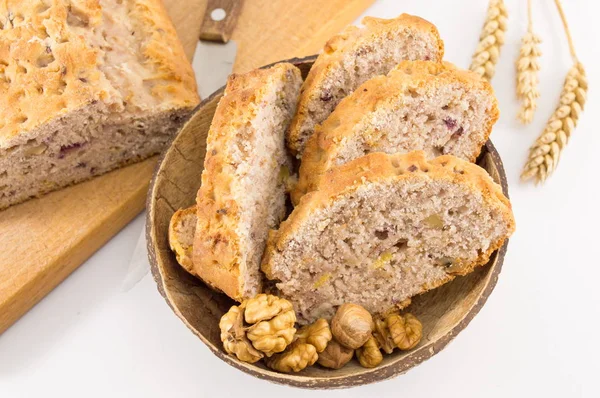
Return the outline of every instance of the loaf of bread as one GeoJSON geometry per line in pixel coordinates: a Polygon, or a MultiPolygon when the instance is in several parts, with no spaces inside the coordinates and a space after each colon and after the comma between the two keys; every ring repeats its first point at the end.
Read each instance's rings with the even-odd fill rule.
{"type": "Polygon", "coordinates": [[[0,2],[0,125],[0,209],[145,158],[160,151],[174,134],[182,121],[199,102],[193,72],[172,25],[160,0],[135,0],[119,1],[97,0],[22,0],[0,2]]]}
{"type": "Polygon", "coordinates": [[[197,221],[196,212],[196,205],[188,208],[179,210],[174,213],[170,222],[168,234],[170,248],[175,254],[178,263],[189,272],[194,274],[192,258],[193,252],[193,243],[197,221]]]}
{"type": "Polygon", "coordinates": [[[330,318],[342,303],[359,303],[374,314],[383,312],[406,299],[439,286],[488,262],[490,257],[514,231],[515,225],[510,203],[483,168],[450,155],[444,155],[428,161],[424,152],[412,152],[408,154],[373,153],[328,171],[318,190],[308,193],[278,230],[271,232],[262,267],[267,277],[274,280],[283,297],[291,300],[301,323],[311,322],[321,317],[330,318]]]}
{"type": "Polygon", "coordinates": [[[312,67],[303,86],[297,112],[288,131],[288,146],[297,157],[301,156],[307,140],[313,133],[316,126],[325,120],[343,98],[350,94],[360,85],[374,76],[386,74],[402,60],[429,60],[440,63],[444,53],[443,43],[435,26],[420,18],[405,13],[396,18],[388,20],[370,17],[365,17],[362,21],[364,27],[360,28],[353,26],[346,28],[343,32],[329,40],[312,67]]]}
{"type": "Polygon", "coordinates": [[[218,105],[207,138],[207,147],[201,186],[197,196],[197,223],[193,248],[193,272],[210,285],[219,289],[232,298],[239,301],[252,297],[261,292],[263,275],[260,271],[260,263],[270,228],[276,228],[286,213],[286,184],[285,177],[291,169],[290,159],[285,148],[285,132],[295,111],[302,79],[299,68],[287,63],[280,63],[268,69],[255,70],[243,75],[233,75],[229,78],[225,92],[218,105]]]}
{"type": "Polygon", "coordinates": [[[431,158],[444,154],[450,154],[474,162],[499,116],[496,97],[490,84],[474,72],[458,69],[450,63],[437,63],[426,61],[404,61],[385,76],[378,76],[366,82],[342,101],[324,123],[316,128],[315,133],[309,139],[302,158],[299,181],[292,193],[293,203],[297,204],[303,194],[315,189],[321,177],[327,169],[348,162],[371,152],[406,153],[415,150],[422,150],[431,158]]]}

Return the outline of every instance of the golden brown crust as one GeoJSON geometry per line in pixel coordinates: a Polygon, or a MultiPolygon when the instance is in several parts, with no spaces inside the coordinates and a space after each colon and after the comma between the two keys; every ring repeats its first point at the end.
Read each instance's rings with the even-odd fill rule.
{"type": "MultiPolygon", "coordinates": [[[[370,130],[363,131],[352,127],[359,124],[376,109],[393,108],[403,95],[408,95],[411,90],[426,87],[430,90],[434,90],[438,87],[457,83],[469,90],[480,90],[488,92],[493,101],[492,107],[489,111],[489,120],[481,139],[472,145],[479,149],[486,142],[499,115],[497,103],[493,89],[488,81],[471,71],[459,69],[448,61],[442,64],[428,61],[403,61],[386,76],[378,76],[364,83],[353,93],[340,102],[334,111],[324,123],[316,128],[315,132],[309,139],[303,154],[298,183],[292,193],[292,201],[297,204],[303,195],[316,189],[320,179],[326,171],[335,165],[334,160],[343,143],[354,140],[359,133],[368,142],[376,143],[380,135],[380,131],[370,130]]],[[[468,160],[475,161],[480,152],[478,149],[468,160]]]]}
{"type": "Polygon", "coordinates": [[[159,98],[168,98],[173,106],[195,106],[199,100],[194,72],[163,3],[162,0],[127,0],[133,4],[130,16],[137,21],[136,27],[142,30],[141,34],[149,38],[142,47],[142,52],[148,61],[155,65],[156,71],[155,79],[164,79],[170,83],[153,86],[153,94],[159,98]]]}
{"type": "MultiPolygon", "coordinates": [[[[501,187],[492,180],[485,170],[474,164],[450,155],[441,156],[431,160],[427,160],[423,151],[415,151],[410,153],[389,155],[382,153],[373,153],[327,171],[318,189],[303,196],[299,203],[287,220],[281,223],[279,230],[270,233],[261,268],[268,278],[273,278],[270,261],[275,252],[282,251],[298,229],[315,211],[328,207],[339,198],[346,196],[367,182],[390,180],[399,181],[420,177],[432,180],[444,180],[465,185],[473,192],[479,192],[487,204],[499,210],[508,226],[507,238],[514,232],[515,224],[510,201],[502,192],[501,187]]],[[[486,264],[491,254],[505,243],[503,239],[492,244],[488,252],[482,253],[477,260],[469,264],[462,264],[461,268],[454,271],[442,284],[452,279],[456,275],[463,275],[469,273],[477,266],[486,264]]],[[[423,292],[438,286],[423,286],[423,292]]]]}
{"type": "MultiPolygon", "coordinates": [[[[236,160],[231,158],[229,148],[245,138],[236,136],[239,128],[248,124],[255,115],[262,100],[278,79],[285,79],[287,74],[293,74],[297,79],[301,79],[299,69],[288,63],[280,63],[268,69],[254,70],[242,75],[230,75],[224,95],[220,100],[211,125],[207,140],[207,150],[202,177],[202,184],[197,196],[197,211],[198,221],[193,254],[194,270],[199,277],[237,301],[242,301],[244,290],[244,279],[246,248],[241,246],[241,237],[237,234],[242,221],[239,206],[231,190],[236,160]]],[[[256,290],[261,291],[260,285],[256,290]]]]}
{"type": "MultiPolygon", "coordinates": [[[[58,117],[74,112],[96,101],[105,101],[113,95],[115,90],[107,81],[101,66],[103,62],[103,51],[87,41],[84,35],[78,33],[82,26],[91,32],[104,24],[103,12],[99,0],[82,0],[75,2],[60,0],[41,2],[37,0],[11,0],[0,2],[0,90],[3,94],[0,98],[0,148],[6,148],[35,137],[31,134],[39,127],[58,117]]],[[[148,68],[154,71],[151,80],[165,80],[153,88],[152,95],[163,101],[156,110],[195,106],[198,102],[194,75],[169,18],[160,0],[125,0],[124,5],[129,7],[128,18],[140,40],[140,54],[148,68]]]]}
{"type": "Polygon", "coordinates": [[[396,18],[390,19],[384,19],[372,17],[366,17],[361,21],[365,28],[361,29],[350,25],[339,34],[333,37],[325,44],[323,52],[318,57],[312,67],[303,85],[297,111],[288,131],[288,145],[293,154],[297,155],[300,151],[299,142],[301,138],[301,129],[309,115],[309,105],[316,95],[315,92],[321,87],[322,83],[338,66],[346,54],[355,52],[367,43],[374,41],[377,37],[383,37],[392,32],[406,29],[430,33],[437,42],[437,53],[438,59],[431,59],[431,61],[441,62],[444,52],[444,44],[436,27],[428,21],[419,17],[407,14],[402,14],[396,18]]]}
{"type": "Polygon", "coordinates": [[[187,231],[183,231],[183,224],[192,223],[195,225],[196,221],[196,205],[185,209],[180,209],[174,213],[170,221],[168,235],[170,248],[174,253],[179,264],[187,271],[195,275],[193,270],[192,253],[193,245],[189,245],[186,241],[188,237],[181,236],[187,231]]]}

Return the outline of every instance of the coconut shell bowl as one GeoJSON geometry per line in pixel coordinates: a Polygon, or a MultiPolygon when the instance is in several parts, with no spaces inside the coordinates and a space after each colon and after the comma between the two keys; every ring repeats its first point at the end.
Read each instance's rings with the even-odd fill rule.
{"type": "MultiPolygon", "coordinates": [[[[220,359],[244,372],[265,380],[298,387],[327,389],[357,386],[384,380],[401,374],[437,354],[467,326],[480,310],[496,285],[507,247],[507,243],[492,255],[487,265],[464,277],[459,277],[444,286],[414,298],[408,310],[423,323],[423,338],[417,347],[409,351],[395,351],[390,355],[385,355],[382,363],[374,369],[362,368],[355,359],[339,370],[325,369],[316,364],[296,374],[284,374],[269,369],[260,361],[253,364],[242,362],[224,351],[220,338],[219,319],[235,302],[223,294],[210,289],[203,282],[184,271],[169,248],[168,237],[169,222],[173,213],[178,209],[193,206],[200,181],[206,147],[206,139],[213,115],[225,88],[221,88],[201,103],[162,156],[157,168],[148,194],[147,205],[147,241],[152,273],[159,291],[173,311],[198,338],[220,359]]],[[[477,163],[486,169],[507,195],[507,182],[502,162],[493,144],[489,140],[483,147],[477,163]]],[[[305,77],[313,64],[315,57],[284,61],[298,65],[305,77]]]]}

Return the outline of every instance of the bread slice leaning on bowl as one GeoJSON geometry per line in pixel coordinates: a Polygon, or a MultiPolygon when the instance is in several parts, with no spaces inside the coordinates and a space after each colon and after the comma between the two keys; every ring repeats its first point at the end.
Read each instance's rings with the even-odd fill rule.
{"type": "Polygon", "coordinates": [[[423,151],[406,154],[373,153],[328,171],[317,190],[305,195],[289,217],[277,231],[272,231],[261,267],[268,278],[275,281],[282,295],[293,303],[300,323],[309,323],[321,317],[331,318],[338,306],[344,303],[360,304],[372,313],[381,313],[406,299],[444,284],[457,276],[470,273],[478,266],[486,264],[491,256],[514,231],[515,225],[510,203],[484,169],[449,154],[428,161],[423,151]]]}
{"type": "Polygon", "coordinates": [[[301,196],[315,189],[321,177],[328,169],[348,162],[371,152],[406,153],[415,150],[422,150],[431,158],[444,154],[450,154],[474,162],[488,138],[499,115],[496,97],[490,83],[473,72],[459,69],[447,62],[442,64],[426,61],[403,61],[386,76],[378,76],[366,82],[350,95],[342,100],[336,109],[309,139],[303,154],[298,183],[292,193],[292,201],[297,205],[301,196]]]}
{"type": "Polygon", "coordinates": [[[202,176],[202,183],[197,195],[197,224],[194,237],[192,273],[237,301],[252,297],[261,292],[263,275],[260,271],[260,263],[270,228],[276,228],[286,213],[286,189],[285,172],[291,170],[291,163],[285,147],[285,132],[295,111],[302,79],[299,69],[288,63],[281,63],[266,69],[258,69],[242,75],[230,75],[225,92],[218,105],[207,138],[206,154],[202,176]]]}
{"type": "Polygon", "coordinates": [[[193,71],[170,20],[160,0],[128,1],[55,1],[22,0],[0,3],[0,68],[0,195],[0,209],[143,159],[161,151],[199,101],[193,71]]]}
{"type": "Polygon", "coordinates": [[[309,137],[313,134],[315,127],[327,118],[343,98],[350,94],[360,85],[374,76],[385,75],[400,62],[404,60],[428,60],[441,63],[444,53],[444,45],[435,26],[422,18],[405,14],[393,19],[384,19],[369,17],[362,18],[363,28],[350,26],[328,41],[312,67],[303,86],[297,112],[288,131],[288,145],[293,154],[300,158],[309,137]]]}

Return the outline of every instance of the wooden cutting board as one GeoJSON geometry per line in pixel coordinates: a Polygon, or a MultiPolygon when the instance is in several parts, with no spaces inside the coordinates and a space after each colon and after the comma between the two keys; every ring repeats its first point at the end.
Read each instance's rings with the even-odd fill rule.
{"type": "MultiPolygon", "coordinates": [[[[0,334],[63,280],[144,208],[146,192],[157,158],[145,161],[8,209],[0,212],[0,334]]],[[[278,60],[308,55],[318,52],[328,38],[356,19],[375,0],[280,0],[274,1],[246,0],[232,37],[237,43],[238,52],[234,67],[234,72],[243,72],[278,60]]],[[[163,0],[181,39],[189,59],[192,58],[207,0],[163,0]]]]}

